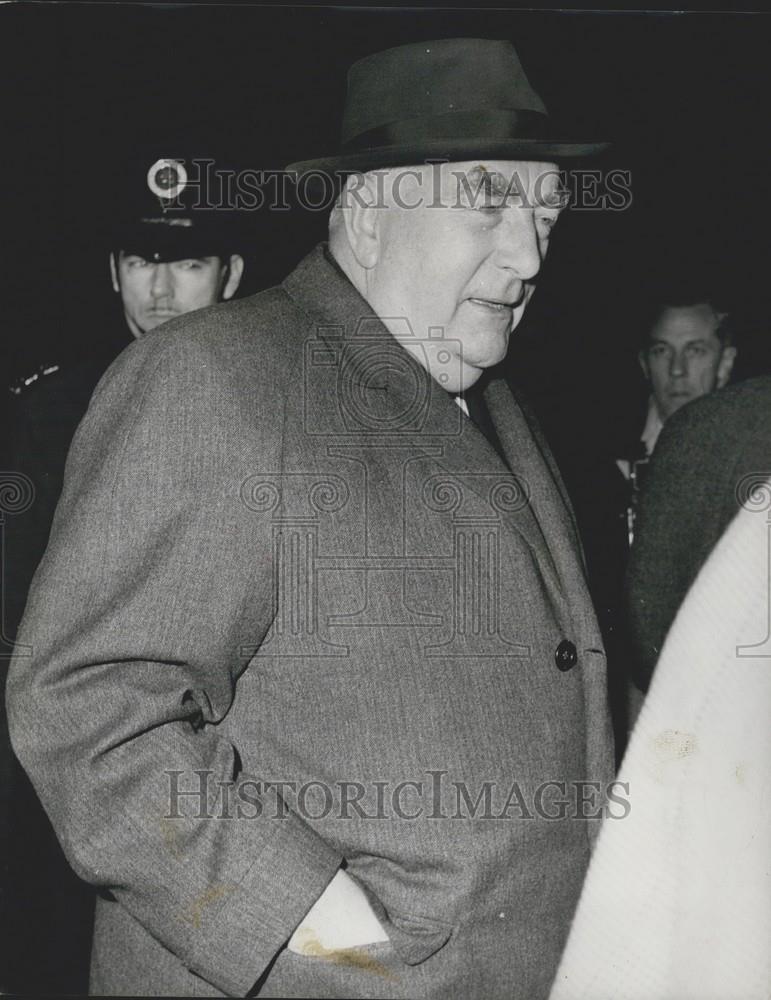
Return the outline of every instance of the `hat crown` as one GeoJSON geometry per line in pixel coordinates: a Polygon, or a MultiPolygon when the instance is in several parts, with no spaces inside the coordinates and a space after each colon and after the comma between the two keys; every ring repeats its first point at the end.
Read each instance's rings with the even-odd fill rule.
{"type": "Polygon", "coordinates": [[[511,42],[485,39],[444,39],[400,46],[368,56],[354,64],[349,71],[346,105],[342,128],[342,142],[344,146],[364,133],[394,122],[461,112],[506,110],[534,112],[546,116],[546,107],[529,82],[511,42]]]}
{"type": "Polygon", "coordinates": [[[306,179],[316,173],[326,180],[348,173],[442,161],[459,162],[479,158],[493,160],[560,161],[593,155],[607,148],[608,143],[578,140],[569,128],[550,119],[543,102],[530,83],[513,46],[508,40],[455,38],[404,45],[373,54],[355,63],[349,72],[340,148],[332,155],[290,163],[286,170],[306,179]]]}

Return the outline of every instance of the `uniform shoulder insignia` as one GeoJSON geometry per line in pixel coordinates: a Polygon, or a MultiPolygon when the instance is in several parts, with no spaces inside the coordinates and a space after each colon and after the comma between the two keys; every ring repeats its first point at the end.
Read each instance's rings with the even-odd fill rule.
{"type": "Polygon", "coordinates": [[[31,374],[27,376],[18,378],[8,387],[11,394],[18,396],[23,394],[34,385],[43,379],[60,371],[62,367],[58,364],[42,364],[31,374]]]}

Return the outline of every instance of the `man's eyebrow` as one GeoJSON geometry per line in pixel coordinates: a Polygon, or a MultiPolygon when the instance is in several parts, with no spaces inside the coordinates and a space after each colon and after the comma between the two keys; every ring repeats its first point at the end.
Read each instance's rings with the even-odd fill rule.
{"type": "MultiPolygon", "coordinates": [[[[681,346],[687,346],[696,343],[709,343],[710,339],[708,335],[697,335],[684,340],[681,346]]],[[[668,346],[676,347],[670,341],[663,338],[653,335],[649,338],[651,343],[660,344],[665,344],[668,346]]]]}
{"type": "MultiPolygon", "coordinates": [[[[526,203],[530,199],[516,170],[510,179],[498,171],[490,170],[480,163],[465,173],[465,179],[476,191],[502,198],[522,199],[524,195],[526,203]]],[[[560,212],[568,206],[570,198],[569,188],[561,181],[552,191],[537,198],[536,203],[533,207],[560,212]]]]}

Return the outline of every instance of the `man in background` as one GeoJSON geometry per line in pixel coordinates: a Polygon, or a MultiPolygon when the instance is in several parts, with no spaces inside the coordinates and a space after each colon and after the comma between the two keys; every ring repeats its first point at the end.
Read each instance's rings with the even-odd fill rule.
{"type": "Polygon", "coordinates": [[[110,272],[114,291],[120,295],[125,322],[132,336],[138,338],[174,317],[231,298],[238,288],[244,268],[243,256],[235,252],[236,237],[227,227],[233,228],[233,216],[206,204],[199,183],[191,184],[183,160],[158,159],[147,172],[141,203],[134,204],[116,231],[110,256],[110,272]]]}
{"type": "Polygon", "coordinates": [[[637,356],[648,390],[645,420],[638,437],[626,449],[622,457],[605,454],[580,476],[571,475],[572,492],[587,559],[590,585],[609,658],[609,688],[614,722],[617,763],[622,758],[630,725],[639,709],[639,693],[631,682],[629,625],[623,595],[630,548],[633,543],[640,491],[651,456],[664,423],[685,403],[723,387],[730,377],[736,356],[729,315],[711,294],[708,283],[689,277],[680,276],[669,288],[659,284],[644,310],[641,325],[644,340],[637,356]]]}
{"type": "Polygon", "coordinates": [[[706,291],[686,288],[674,292],[657,304],[638,357],[642,371],[650,390],[646,419],[639,439],[628,456],[618,459],[618,467],[630,485],[630,495],[627,507],[627,522],[630,544],[633,538],[638,492],[646,464],[652,454],[664,423],[683,405],[726,385],[731,375],[737,352],[732,340],[729,316],[706,291]]]}
{"type": "Polygon", "coordinates": [[[206,207],[207,192],[198,181],[199,176],[189,160],[161,158],[149,165],[147,160],[127,164],[120,204],[98,237],[109,249],[106,262],[121,312],[108,327],[95,328],[86,353],[72,360],[54,359],[10,385],[10,467],[25,474],[32,482],[36,496],[29,510],[14,519],[6,546],[6,632],[13,632],[20,619],[29,583],[44,550],[62,483],[65,460],[73,434],[87,408],[92,392],[107,367],[122,350],[174,317],[232,298],[238,288],[245,268],[236,214],[206,207]]]}

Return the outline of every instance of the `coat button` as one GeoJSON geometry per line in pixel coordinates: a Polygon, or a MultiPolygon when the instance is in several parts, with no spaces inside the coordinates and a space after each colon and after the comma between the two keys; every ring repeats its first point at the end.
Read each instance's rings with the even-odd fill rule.
{"type": "Polygon", "coordinates": [[[559,670],[564,672],[570,670],[577,662],[577,653],[575,645],[570,640],[562,640],[558,646],[555,653],[555,661],[559,670]]]}

